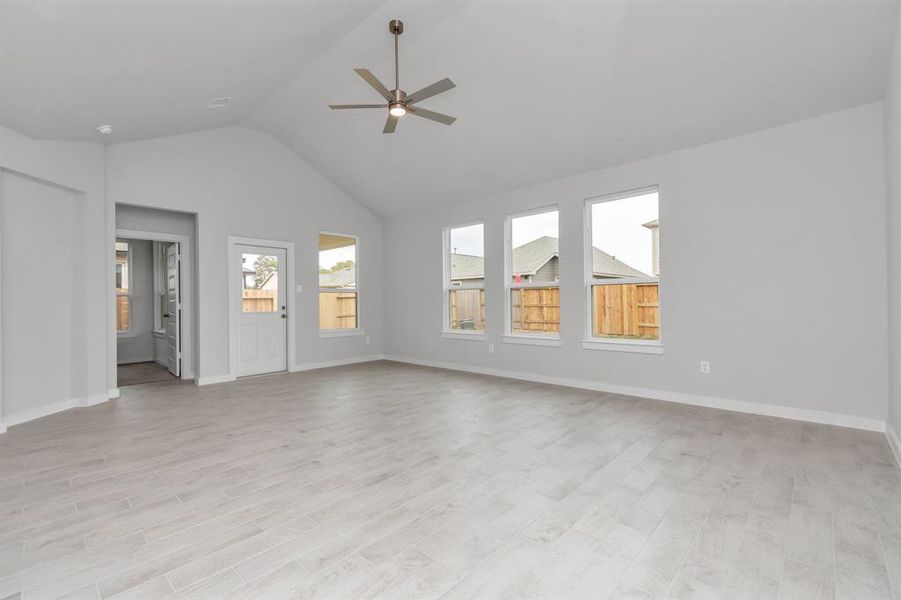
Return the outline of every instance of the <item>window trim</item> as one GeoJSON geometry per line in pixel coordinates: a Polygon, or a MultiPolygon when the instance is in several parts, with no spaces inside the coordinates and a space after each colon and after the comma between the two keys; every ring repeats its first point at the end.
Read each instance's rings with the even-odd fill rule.
{"type": "Polygon", "coordinates": [[[585,317],[584,325],[585,335],[581,345],[582,349],[652,354],[662,354],[664,349],[662,312],[663,286],[661,277],[635,278],[612,278],[600,283],[593,278],[593,260],[592,247],[593,229],[592,206],[600,203],[626,199],[651,193],[658,193],[658,224],[660,220],[659,210],[660,200],[660,186],[656,184],[618,192],[589,197],[584,200],[583,215],[583,275],[584,279],[585,317]],[[649,283],[655,281],[658,285],[658,318],[660,322],[657,340],[618,339],[593,336],[592,325],[593,318],[592,297],[592,289],[594,285],[618,285],[630,283],[649,283]]]}
{"type": "MultiPolygon", "coordinates": [[[[125,297],[128,299],[129,313],[129,325],[128,329],[116,329],[117,337],[132,337],[136,335],[133,326],[133,288],[132,284],[133,260],[133,246],[130,240],[117,238],[115,243],[123,243],[128,245],[126,262],[128,287],[126,292],[120,292],[116,288],[116,305],[119,297],[125,297]]],[[[114,256],[114,265],[118,264],[114,256]]],[[[114,283],[115,281],[115,271],[114,273],[114,283]]]]}
{"type": "MultiPolygon", "coordinates": [[[[317,328],[320,338],[345,337],[364,335],[365,331],[363,327],[361,306],[360,253],[360,236],[356,234],[351,234],[322,229],[317,232],[317,249],[319,244],[320,236],[324,234],[345,237],[354,239],[355,252],[354,259],[355,279],[353,288],[324,288],[317,286],[317,312],[320,305],[321,298],[320,294],[324,292],[335,293],[339,291],[356,293],[356,327],[352,328],[330,329],[322,329],[320,324],[317,328]]],[[[317,285],[318,283],[318,253],[322,250],[317,250],[317,256],[317,285]]]]}
{"type": "Polygon", "coordinates": [[[485,240],[486,225],[484,220],[473,220],[443,227],[442,232],[442,288],[443,292],[442,309],[442,326],[441,333],[443,338],[450,339],[458,339],[474,341],[482,341],[487,340],[486,330],[475,330],[469,331],[450,328],[450,302],[449,295],[452,290],[470,290],[474,289],[481,290],[486,302],[486,314],[487,312],[487,298],[485,294],[485,290],[487,279],[487,256],[485,240]],[[481,284],[470,284],[451,285],[451,230],[481,224],[483,233],[483,262],[483,279],[481,284]]]}
{"type": "MultiPolygon", "coordinates": [[[[512,221],[516,218],[542,214],[556,211],[558,215],[558,229],[557,236],[560,240],[560,204],[553,204],[522,211],[509,213],[505,216],[504,227],[504,304],[505,320],[503,342],[558,347],[563,343],[559,331],[554,335],[541,335],[518,333],[513,333],[512,322],[512,290],[517,289],[542,288],[557,288],[561,297],[559,270],[557,279],[553,282],[535,282],[513,283],[512,278],[512,221]]],[[[560,253],[558,244],[558,261],[560,253]]]]}

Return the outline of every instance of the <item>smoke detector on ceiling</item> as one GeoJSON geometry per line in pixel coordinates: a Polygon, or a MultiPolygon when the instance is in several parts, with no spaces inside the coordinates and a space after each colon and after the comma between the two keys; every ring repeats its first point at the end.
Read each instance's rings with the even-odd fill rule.
{"type": "Polygon", "coordinates": [[[208,108],[213,109],[226,107],[232,101],[233,97],[219,97],[211,99],[209,103],[208,108]]]}
{"type": "Polygon", "coordinates": [[[112,126],[110,125],[102,125],[96,128],[99,133],[104,136],[109,135],[112,133],[112,126]]]}

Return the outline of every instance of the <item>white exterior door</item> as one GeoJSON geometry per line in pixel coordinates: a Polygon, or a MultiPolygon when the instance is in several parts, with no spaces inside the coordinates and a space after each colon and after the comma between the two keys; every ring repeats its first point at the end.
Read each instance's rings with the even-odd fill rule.
{"type": "Polygon", "coordinates": [[[167,368],[174,376],[180,376],[181,366],[181,342],[180,338],[181,316],[180,275],[180,255],[178,243],[169,243],[166,249],[166,282],[166,319],[165,326],[167,346],[167,368]]]}
{"type": "Polygon", "coordinates": [[[240,309],[238,317],[238,376],[243,376],[283,371],[287,370],[287,352],[286,249],[245,245],[236,245],[237,263],[240,272],[232,275],[240,278],[238,305],[240,309]]]}

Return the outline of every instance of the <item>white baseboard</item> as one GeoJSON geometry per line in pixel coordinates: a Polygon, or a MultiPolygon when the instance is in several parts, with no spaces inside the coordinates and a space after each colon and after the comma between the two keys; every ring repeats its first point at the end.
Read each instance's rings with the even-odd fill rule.
{"type": "Polygon", "coordinates": [[[898,434],[894,429],[891,424],[887,424],[885,433],[889,447],[894,457],[896,465],[901,469],[901,439],[898,434]]]}
{"type": "Polygon", "coordinates": [[[118,366],[151,362],[156,362],[152,356],[148,358],[142,357],[137,357],[122,361],[117,361],[118,366]]]}
{"type": "Polygon", "coordinates": [[[235,381],[235,377],[231,375],[227,374],[223,375],[204,377],[199,377],[195,380],[197,385],[207,385],[231,382],[231,381],[235,381]]]}
{"type": "MultiPolygon", "coordinates": [[[[287,372],[299,372],[317,369],[381,360],[386,357],[382,354],[378,354],[326,361],[321,362],[297,364],[290,367],[287,372]]],[[[219,376],[203,377],[197,378],[197,385],[206,385],[224,383],[235,381],[237,377],[228,374],[219,376]]]]}
{"type": "Polygon", "coordinates": [[[298,372],[324,368],[376,361],[385,359],[385,355],[380,354],[376,355],[370,355],[312,363],[305,363],[292,366],[289,370],[291,372],[298,372]]]}
{"type": "Polygon", "coordinates": [[[781,418],[881,432],[886,432],[886,423],[880,420],[823,411],[760,403],[647,388],[612,384],[591,380],[539,375],[507,370],[436,361],[424,360],[386,354],[385,359],[398,362],[474,373],[598,391],[678,403],[781,418]]]}
{"type": "Polygon", "coordinates": [[[119,388],[112,388],[114,389],[109,389],[107,392],[107,397],[110,399],[115,399],[120,397],[120,392],[119,388]]]}
{"type": "Polygon", "coordinates": [[[6,433],[7,429],[7,426],[5,422],[0,422],[0,434],[6,433]]]}
{"type": "Polygon", "coordinates": [[[11,414],[6,416],[6,425],[11,426],[21,424],[26,422],[74,408],[93,406],[107,402],[109,399],[106,393],[80,398],[73,398],[55,402],[32,409],[11,414]]]}

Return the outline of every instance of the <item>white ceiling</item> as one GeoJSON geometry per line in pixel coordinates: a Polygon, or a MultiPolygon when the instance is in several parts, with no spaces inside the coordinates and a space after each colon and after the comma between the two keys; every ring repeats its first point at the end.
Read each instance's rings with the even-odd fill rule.
{"type": "Polygon", "coordinates": [[[97,140],[96,125],[113,123],[113,141],[131,140],[240,122],[272,133],[346,191],[381,214],[420,209],[623,162],[868,102],[882,98],[897,2],[694,2],[551,2],[248,2],[38,3],[3,1],[0,17],[1,122],[34,137],[97,140]],[[392,44],[386,21],[398,16],[408,27],[401,39],[401,87],[410,92],[447,76],[459,87],[421,105],[459,117],[452,127],[406,116],[393,136],[380,133],[386,117],[379,111],[329,111],[327,103],[376,103],[380,99],[351,69],[366,66],[388,84],[393,78],[392,44]],[[210,97],[235,95],[232,106],[218,111],[205,109],[210,97]]]}
{"type": "Polygon", "coordinates": [[[216,1],[126,0],[71,1],[1,0],[0,5],[0,118],[3,124],[37,138],[98,141],[97,125],[112,124],[114,133],[103,141],[113,142],[140,139],[234,124],[270,97],[376,8],[379,3],[365,2],[220,0],[216,1]],[[228,108],[215,110],[206,108],[213,97],[234,96],[228,108]]]}

